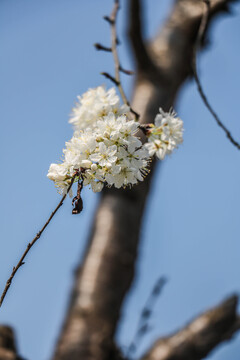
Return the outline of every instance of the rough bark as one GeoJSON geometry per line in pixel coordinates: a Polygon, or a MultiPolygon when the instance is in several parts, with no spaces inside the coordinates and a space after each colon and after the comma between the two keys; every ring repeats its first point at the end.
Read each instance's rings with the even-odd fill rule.
{"type": "MultiPolygon", "coordinates": [[[[114,344],[114,336],[118,322],[122,305],[124,298],[130,287],[134,276],[134,269],[137,256],[142,219],[147,197],[150,187],[151,175],[145,182],[128,190],[104,189],[96,214],[92,231],[82,264],[77,271],[74,288],[64,326],[54,356],[54,360],[100,360],[115,359],[121,357],[114,344]]],[[[185,80],[191,73],[191,62],[193,50],[202,14],[203,5],[200,0],[177,0],[170,17],[156,38],[146,45],[141,33],[142,26],[141,22],[140,1],[132,0],[130,10],[130,37],[132,42],[137,69],[136,80],[132,103],[132,108],[140,114],[142,123],[150,123],[154,118],[160,105],[167,110],[173,105],[177,92],[185,80]]],[[[229,0],[212,0],[210,23],[213,17],[226,8],[229,0]]]]}

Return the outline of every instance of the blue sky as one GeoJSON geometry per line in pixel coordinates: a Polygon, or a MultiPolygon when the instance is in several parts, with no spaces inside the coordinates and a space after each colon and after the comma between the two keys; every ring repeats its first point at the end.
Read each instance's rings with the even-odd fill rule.
{"type": "MultiPolygon", "coordinates": [[[[0,268],[0,287],[2,288],[12,268],[27,244],[43,224],[59,199],[53,185],[46,177],[49,163],[59,161],[65,141],[71,137],[72,130],[67,121],[77,95],[104,82],[112,86],[99,75],[101,71],[112,71],[113,63],[110,54],[96,52],[91,44],[96,42],[109,43],[109,29],[102,16],[111,12],[112,1],[54,0],[2,0],[0,4],[0,90],[2,126],[0,136],[2,167],[1,187],[0,268]]],[[[183,146],[159,166],[154,180],[144,221],[136,277],[133,288],[126,300],[117,339],[121,346],[126,347],[134,333],[140,312],[158,275],[166,275],[169,280],[162,295],[157,304],[152,322],[153,329],[143,342],[139,354],[157,337],[177,329],[205,309],[218,303],[226,296],[234,292],[239,293],[240,253],[239,226],[240,170],[239,165],[240,153],[232,146],[204,107],[194,84],[189,82],[185,86],[175,106],[184,123],[185,130],[183,146]]],[[[85,246],[98,196],[85,189],[83,194],[84,210],[80,216],[71,216],[71,203],[68,199],[28,257],[24,266],[17,275],[0,312],[0,323],[10,324],[16,329],[20,353],[29,359],[40,360],[49,359],[62,323],[75,268],[85,246]]],[[[240,140],[239,104],[240,22],[240,4],[233,6],[234,16],[221,17],[211,30],[211,45],[200,58],[199,65],[202,82],[212,104],[236,138],[240,140]]],[[[172,1],[155,2],[151,0],[145,10],[147,36],[153,34],[166,16],[172,1]]],[[[119,20],[119,32],[123,44],[120,50],[122,64],[131,69],[132,62],[125,36],[126,0],[119,20]]],[[[210,360],[239,359],[239,335],[233,343],[222,346],[210,356],[210,360]]],[[[124,82],[127,93],[131,93],[132,79],[126,78],[124,82]]]]}

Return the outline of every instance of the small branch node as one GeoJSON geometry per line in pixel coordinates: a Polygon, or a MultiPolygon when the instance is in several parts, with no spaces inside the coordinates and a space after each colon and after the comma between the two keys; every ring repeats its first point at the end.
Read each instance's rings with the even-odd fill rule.
{"type": "Polygon", "coordinates": [[[114,23],[114,21],[108,16],[103,16],[103,19],[109,23],[111,25],[115,24],[114,23]]]}
{"type": "Polygon", "coordinates": [[[99,43],[95,43],[94,46],[96,49],[96,50],[101,51],[112,52],[112,48],[111,47],[107,47],[99,43]]]}
{"type": "Polygon", "coordinates": [[[119,71],[120,71],[125,74],[128,75],[133,75],[136,73],[133,71],[125,69],[120,65],[119,66],[119,71]]]}
{"type": "Polygon", "coordinates": [[[119,81],[115,80],[117,79],[115,78],[108,73],[106,72],[101,72],[101,75],[105,76],[106,78],[110,80],[117,86],[119,86],[120,82],[119,84],[119,81]]]}

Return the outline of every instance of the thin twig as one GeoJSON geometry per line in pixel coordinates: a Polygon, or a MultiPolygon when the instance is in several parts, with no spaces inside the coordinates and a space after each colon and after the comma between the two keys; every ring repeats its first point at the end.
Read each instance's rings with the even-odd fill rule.
{"type": "Polygon", "coordinates": [[[59,203],[48,219],[44,225],[34,238],[30,243],[28,243],[27,247],[16,266],[14,266],[11,275],[8,279],[6,283],[5,287],[0,299],[0,307],[1,307],[5,297],[11,285],[13,279],[19,268],[23,265],[24,265],[24,261],[23,261],[30,250],[37,241],[41,236],[43,232],[49,224],[52,219],[63,203],[73,184],[76,174],[72,177],[72,178],[69,186],[66,193],[64,194],[59,203]]]}
{"type": "Polygon", "coordinates": [[[158,297],[159,297],[167,280],[166,279],[165,277],[160,277],[156,282],[150,294],[142,311],[140,315],[136,332],[127,350],[127,354],[126,356],[129,360],[135,351],[136,352],[138,345],[142,339],[146,334],[150,328],[149,323],[150,318],[152,314],[154,306],[158,297]]]}
{"type": "Polygon", "coordinates": [[[99,43],[95,43],[94,46],[96,49],[97,50],[105,51],[108,52],[112,52],[112,49],[109,47],[107,47],[99,43]]]}
{"type": "Polygon", "coordinates": [[[119,82],[112,76],[108,73],[106,72],[102,72],[101,75],[102,75],[111,81],[118,87],[119,86],[119,82]]]}
{"type": "Polygon", "coordinates": [[[136,73],[134,71],[125,69],[120,65],[119,67],[119,71],[120,71],[127,75],[133,75],[136,73]]]}
{"type": "Polygon", "coordinates": [[[230,141],[236,148],[240,150],[240,145],[232,136],[230,132],[224,124],[223,124],[218,116],[210,104],[208,99],[204,91],[198,74],[197,67],[197,51],[201,45],[201,44],[206,28],[210,12],[210,1],[208,0],[203,0],[203,4],[204,4],[206,8],[203,13],[201,22],[198,33],[196,42],[193,51],[193,61],[192,59],[193,74],[197,85],[198,91],[205,105],[216,121],[219,127],[222,128],[225,133],[227,137],[230,141]]]}
{"type": "MultiPolygon", "coordinates": [[[[116,21],[117,15],[119,8],[119,0],[115,0],[113,10],[111,15],[109,19],[107,16],[107,21],[108,21],[111,27],[111,46],[115,67],[115,77],[116,83],[124,103],[128,106],[129,106],[130,110],[130,111],[134,114],[136,122],[139,118],[139,114],[137,113],[132,109],[123,89],[120,79],[120,70],[121,68],[118,55],[117,48],[118,42],[116,26],[116,21]]],[[[105,19],[106,21],[106,16],[105,19]]]]}

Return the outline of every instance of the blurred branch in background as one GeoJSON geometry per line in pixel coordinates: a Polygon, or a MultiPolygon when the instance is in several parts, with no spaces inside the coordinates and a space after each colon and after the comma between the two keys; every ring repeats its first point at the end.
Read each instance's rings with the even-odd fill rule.
{"type": "Polygon", "coordinates": [[[127,352],[126,357],[129,359],[133,358],[133,354],[135,353],[144,337],[151,329],[150,321],[153,313],[154,306],[157,300],[161,294],[165,285],[167,281],[167,279],[163,277],[160,277],[156,282],[150,294],[142,311],[140,315],[136,332],[127,350],[127,352]]]}
{"type": "Polygon", "coordinates": [[[143,360],[199,360],[204,358],[221,342],[231,339],[235,332],[240,329],[240,318],[237,312],[237,304],[238,300],[237,296],[232,296],[225,300],[224,302],[212,309],[207,311],[195,319],[185,327],[171,336],[160,339],[154,344],[152,348],[143,358],[143,360]]]}
{"type": "Polygon", "coordinates": [[[203,6],[203,13],[201,23],[200,25],[196,43],[194,47],[193,56],[192,67],[193,65],[193,74],[197,85],[198,91],[205,105],[216,121],[217,124],[225,133],[230,142],[239,150],[240,150],[240,145],[233,137],[228,129],[222,122],[219,117],[210,104],[206,94],[203,89],[197,69],[197,51],[200,47],[203,40],[207,25],[208,21],[208,17],[210,16],[210,9],[211,11],[210,4],[211,4],[209,0],[202,0],[203,6]]]}
{"type": "Polygon", "coordinates": [[[17,348],[15,342],[15,338],[13,330],[10,327],[6,326],[0,326],[0,360],[24,360],[24,359],[17,355],[17,348]]]}

